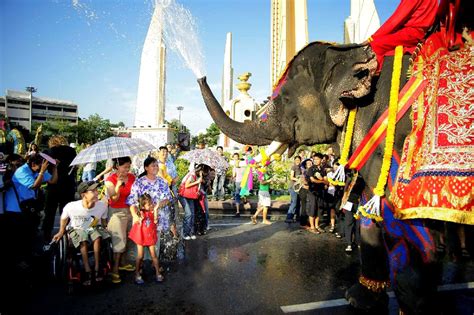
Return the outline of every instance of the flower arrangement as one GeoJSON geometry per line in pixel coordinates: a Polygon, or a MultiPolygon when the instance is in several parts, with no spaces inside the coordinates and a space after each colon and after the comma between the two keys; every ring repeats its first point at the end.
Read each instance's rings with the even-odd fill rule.
{"type": "Polygon", "coordinates": [[[339,162],[340,164],[337,169],[335,173],[334,179],[328,179],[329,183],[335,186],[345,186],[345,173],[344,169],[347,164],[354,130],[355,120],[357,111],[357,107],[349,111],[348,121],[345,133],[342,153],[339,162]]]}
{"type": "Polygon", "coordinates": [[[385,187],[388,177],[392,158],[395,135],[396,119],[398,107],[398,99],[400,83],[403,50],[403,46],[397,46],[395,50],[395,54],[392,77],[391,84],[389,104],[387,133],[385,141],[385,145],[381,171],[374,192],[374,196],[364,205],[359,207],[357,214],[357,217],[361,215],[378,221],[382,221],[382,218],[380,214],[380,209],[381,197],[383,197],[385,193],[385,187]]]}

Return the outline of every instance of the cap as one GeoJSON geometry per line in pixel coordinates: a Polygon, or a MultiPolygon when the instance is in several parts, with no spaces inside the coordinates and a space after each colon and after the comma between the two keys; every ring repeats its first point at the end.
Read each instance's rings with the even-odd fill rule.
{"type": "Polygon", "coordinates": [[[99,183],[95,181],[89,181],[85,182],[81,182],[78,186],[77,191],[79,194],[84,193],[87,191],[90,191],[96,189],[99,185],[99,183]]]}

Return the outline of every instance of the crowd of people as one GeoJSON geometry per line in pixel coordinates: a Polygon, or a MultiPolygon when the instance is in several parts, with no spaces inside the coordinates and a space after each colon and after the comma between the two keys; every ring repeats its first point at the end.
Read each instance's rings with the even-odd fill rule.
{"type": "Polygon", "coordinates": [[[338,238],[343,238],[346,242],[346,252],[351,252],[359,243],[359,229],[354,218],[365,184],[362,178],[355,173],[348,177],[350,185],[346,185],[347,189],[342,186],[333,185],[328,179],[334,179],[336,170],[339,164],[331,147],[325,153],[311,152],[308,157],[305,150],[300,150],[295,158],[290,173],[289,191],[291,198],[290,205],[285,222],[290,223],[297,222],[310,233],[319,234],[327,232],[332,233],[338,238]],[[324,230],[322,222],[326,217],[328,222],[323,225],[329,227],[324,230]]]}
{"type": "MultiPolygon", "coordinates": [[[[110,239],[113,250],[113,262],[110,273],[110,281],[115,284],[122,283],[121,272],[135,272],[135,284],[143,284],[143,260],[146,247],[151,258],[155,282],[164,282],[164,276],[160,267],[160,240],[171,239],[176,245],[179,240],[192,241],[209,230],[209,200],[225,200],[228,169],[213,169],[205,163],[190,163],[188,172],[180,182],[175,163],[179,152],[171,145],[159,147],[158,151],[150,155],[139,165],[133,165],[131,157],[125,156],[107,161],[105,169],[96,175],[96,165],[85,165],[79,177],[76,169],[69,166],[77,153],[62,136],[52,136],[48,142],[48,149],[40,152],[37,146],[31,146],[25,156],[14,154],[3,156],[6,167],[3,171],[3,200],[0,209],[2,239],[15,235],[5,245],[5,250],[12,256],[4,270],[28,269],[35,251],[34,245],[40,227],[40,238],[44,243],[57,242],[66,234],[75,248],[81,253],[84,269],[83,285],[87,286],[103,280],[104,276],[99,268],[101,240],[110,239]],[[182,224],[178,230],[178,204],[183,208],[182,224]],[[59,231],[54,231],[55,217],[59,211],[60,217],[59,231]],[[90,265],[88,254],[90,247],[94,253],[94,265],[90,265]]],[[[324,154],[302,150],[294,157],[289,176],[289,191],[291,199],[285,222],[289,224],[299,222],[300,226],[311,234],[331,233],[337,238],[345,239],[345,252],[350,252],[359,245],[360,234],[358,221],[353,217],[361,201],[365,181],[356,173],[349,173],[345,186],[336,186],[331,183],[339,164],[333,150],[329,148],[324,154]]],[[[270,188],[273,182],[270,158],[264,163],[254,161],[255,154],[251,146],[245,146],[242,155],[238,152],[233,154],[229,163],[230,182],[235,206],[235,217],[240,217],[251,190],[258,190],[258,204],[256,212],[250,217],[252,224],[258,224],[257,218],[261,214],[263,224],[269,225],[268,212],[271,206],[270,188]],[[259,187],[252,188],[254,174],[259,187]]],[[[225,160],[222,147],[217,147],[216,154],[225,160]]],[[[196,149],[205,149],[205,143],[199,143],[196,149]]]]}
{"type": "Polygon", "coordinates": [[[132,158],[127,156],[110,159],[101,173],[96,174],[97,162],[89,163],[78,169],[69,166],[76,156],[76,150],[60,135],[50,137],[47,149],[41,152],[37,145],[30,145],[27,153],[23,156],[16,154],[1,157],[4,167],[1,171],[1,196],[0,219],[2,239],[12,239],[4,245],[11,258],[5,264],[4,270],[17,270],[21,273],[32,268],[33,259],[43,248],[36,243],[46,244],[58,242],[65,234],[81,255],[84,268],[83,284],[87,286],[104,279],[99,267],[101,240],[110,239],[113,250],[113,262],[110,273],[111,283],[122,283],[121,271],[135,272],[135,283],[143,284],[142,272],[144,248],[148,248],[155,271],[155,280],[161,283],[164,279],[159,263],[160,239],[178,239],[181,233],[177,229],[177,216],[178,202],[182,204],[185,213],[183,223],[183,240],[196,239],[196,235],[206,234],[208,228],[208,207],[206,193],[211,188],[215,173],[208,166],[203,164],[191,165],[187,177],[200,187],[201,198],[193,200],[178,196],[178,175],[175,164],[179,150],[174,145],[162,146],[133,169],[142,169],[141,174],[132,173],[132,158]],[[54,228],[55,218],[59,211],[60,217],[59,231],[54,228]],[[88,250],[94,251],[94,265],[89,264],[88,250]],[[136,245],[136,257],[132,257],[132,247],[136,245]]]}

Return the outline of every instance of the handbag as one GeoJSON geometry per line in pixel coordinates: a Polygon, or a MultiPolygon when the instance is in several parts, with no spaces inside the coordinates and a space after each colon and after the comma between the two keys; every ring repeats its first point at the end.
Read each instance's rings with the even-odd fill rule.
{"type": "Polygon", "coordinates": [[[32,215],[37,215],[42,211],[40,203],[37,199],[33,198],[31,198],[24,200],[20,202],[18,193],[16,189],[14,184],[12,182],[12,186],[16,196],[20,209],[23,214],[32,215]]]}
{"type": "Polygon", "coordinates": [[[178,192],[179,196],[183,197],[187,199],[199,199],[200,195],[200,183],[199,185],[195,185],[188,188],[185,187],[185,185],[187,178],[183,180],[179,187],[178,192]]]}
{"type": "Polygon", "coordinates": [[[189,199],[198,199],[200,196],[200,188],[199,190],[200,185],[195,185],[191,187],[187,188],[185,187],[185,183],[182,183],[179,187],[178,194],[182,197],[189,199]]]}

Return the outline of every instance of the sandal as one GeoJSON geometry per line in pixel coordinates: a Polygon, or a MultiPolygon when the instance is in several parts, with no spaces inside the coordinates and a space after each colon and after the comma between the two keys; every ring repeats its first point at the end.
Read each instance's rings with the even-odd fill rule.
{"type": "Polygon", "coordinates": [[[131,272],[135,271],[135,267],[134,266],[130,264],[125,264],[127,265],[119,266],[119,270],[122,271],[126,271],[131,272]]]}
{"type": "Polygon", "coordinates": [[[445,244],[441,244],[441,243],[437,245],[436,250],[438,253],[442,253],[445,252],[446,248],[446,245],[445,244]]]}
{"type": "Polygon", "coordinates": [[[135,284],[140,285],[144,284],[144,281],[141,275],[136,275],[135,278],[135,284]]]}
{"type": "Polygon", "coordinates": [[[332,225],[331,227],[328,231],[329,233],[333,233],[335,229],[334,225],[333,227],[332,225]]]}
{"type": "Polygon", "coordinates": [[[322,234],[316,229],[310,228],[306,230],[310,232],[310,233],[317,234],[322,234]]]}
{"type": "Polygon", "coordinates": [[[154,280],[158,283],[162,283],[164,280],[164,278],[162,274],[158,274],[157,276],[156,274],[156,279],[154,280]]]}
{"type": "Polygon", "coordinates": [[[252,216],[251,215],[252,224],[255,224],[253,225],[257,224],[257,220],[256,217],[252,216]]]}
{"type": "Polygon", "coordinates": [[[103,281],[102,273],[99,269],[99,271],[96,271],[95,274],[95,280],[96,282],[100,282],[103,281]]]}
{"type": "Polygon", "coordinates": [[[319,227],[319,226],[315,228],[317,229],[316,230],[321,233],[325,233],[325,230],[319,227]]]}
{"type": "Polygon", "coordinates": [[[91,272],[89,271],[90,272],[85,272],[84,275],[84,280],[82,284],[84,285],[82,286],[91,286],[92,282],[91,281],[91,272]]]}
{"type": "Polygon", "coordinates": [[[117,273],[110,273],[111,277],[111,282],[115,284],[121,283],[121,279],[119,274],[117,273]]]}
{"type": "Polygon", "coordinates": [[[470,258],[470,255],[467,249],[465,248],[461,248],[461,253],[462,257],[466,258],[470,258]]]}

